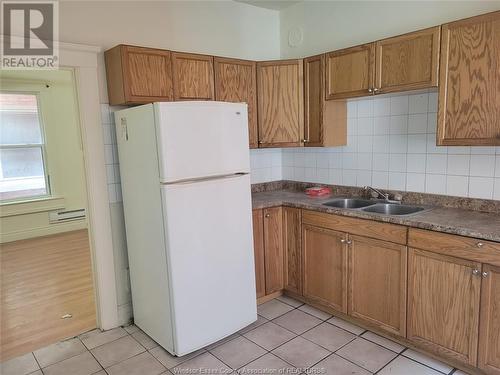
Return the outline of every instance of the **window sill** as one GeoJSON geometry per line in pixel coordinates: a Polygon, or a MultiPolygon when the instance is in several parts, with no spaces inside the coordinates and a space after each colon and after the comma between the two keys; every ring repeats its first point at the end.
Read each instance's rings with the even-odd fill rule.
{"type": "Polygon", "coordinates": [[[47,198],[33,199],[28,201],[12,202],[5,203],[0,205],[0,217],[5,217],[29,214],[40,212],[45,212],[53,210],[62,209],[65,207],[64,197],[45,197],[47,198]]]}

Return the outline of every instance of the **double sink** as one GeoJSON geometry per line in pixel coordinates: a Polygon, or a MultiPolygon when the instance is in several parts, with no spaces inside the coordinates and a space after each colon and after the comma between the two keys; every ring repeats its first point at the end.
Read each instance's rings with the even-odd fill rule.
{"type": "Polygon", "coordinates": [[[396,203],[389,203],[382,201],[357,198],[337,198],[322,204],[330,207],[359,210],[365,212],[376,213],[385,215],[404,216],[418,213],[429,209],[423,207],[404,205],[396,203]]]}

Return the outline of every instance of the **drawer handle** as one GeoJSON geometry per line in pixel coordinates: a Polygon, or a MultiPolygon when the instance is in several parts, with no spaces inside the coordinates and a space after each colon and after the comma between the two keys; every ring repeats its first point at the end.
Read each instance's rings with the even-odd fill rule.
{"type": "Polygon", "coordinates": [[[481,272],[477,269],[473,269],[475,270],[472,270],[472,274],[475,276],[479,275],[480,273],[481,272]]]}
{"type": "Polygon", "coordinates": [[[65,313],[62,317],[61,315],[61,319],[68,319],[72,318],[72,314],[68,314],[70,313],[66,314],[65,313]]]}
{"type": "Polygon", "coordinates": [[[352,242],[351,240],[341,239],[340,242],[344,244],[351,244],[352,242]]]}
{"type": "Polygon", "coordinates": [[[482,277],[484,278],[488,277],[489,273],[487,272],[482,272],[482,277]]]}
{"type": "Polygon", "coordinates": [[[476,247],[481,248],[485,245],[483,244],[485,243],[479,242],[477,244],[476,242],[476,247]]]}
{"type": "Polygon", "coordinates": [[[264,215],[266,216],[264,217],[269,218],[270,216],[270,214],[268,213],[264,215]]]}

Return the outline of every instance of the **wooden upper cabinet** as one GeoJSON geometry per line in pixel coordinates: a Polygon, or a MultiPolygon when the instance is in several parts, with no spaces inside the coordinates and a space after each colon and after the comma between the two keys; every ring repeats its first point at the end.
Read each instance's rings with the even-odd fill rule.
{"type": "Polygon", "coordinates": [[[364,320],[368,323],[391,333],[405,337],[406,333],[406,303],[407,281],[407,250],[406,246],[364,237],[349,235],[349,276],[348,311],[350,315],[364,320]]]}
{"type": "Polygon", "coordinates": [[[363,45],[326,53],[325,76],[325,94],[327,100],[334,99],[350,98],[355,97],[371,95],[374,85],[375,47],[375,43],[371,43],[363,45]]]}
{"type": "Polygon", "coordinates": [[[308,225],[302,225],[303,291],[303,295],[311,300],[329,307],[347,314],[347,255],[346,234],[344,233],[308,225]]]}
{"type": "Polygon", "coordinates": [[[438,122],[438,145],[500,145],[500,11],[492,13],[442,25],[438,122]]]}
{"type": "Polygon", "coordinates": [[[478,367],[482,369],[486,374],[496,375],[500,374],[500,267],[496,267],[488,265],[483,265],[483,276],[481,292],[481,310],[479,348],[479,354],[478,367]]]}
{"type": "Polygon", "coordinates": [[[407,338],[417,345],[436,354],[474,366],[477,360],[481,277],[481,263],[410,248],[408,262],[408,315],[407,338]]]}
{"type": "Polygon", "coordinates": [[[252,211],[253,223],[253,229],[254,251],[255,270],[256,288],[256,295],[258,298],[265,296],[265,269],[264,246],[264,239],[263,216],[263,209],[256,209],[252,211]]]}
{"type": "Polygon", "coordinates": [[[256,63],[252,61],[214,57],[215,83],[215,96],[217,101],[238,102],[247,102],[248,108],[249,145],[252,149],[258,147],[257,112],[256,63]]]}
{"type": "Polygon", "coordinates": [[[434,87],[438,85],[439,56],[440,42],[440,26],[431,28],[403,35],[382,40],[376,42],[376,78],[375,87],[376,93],[382,93],[434,87]]]}
{"type": "Polygon", "coordinates": [[[265,263],[265,272],[266,294],[269,294],[283,290],[283,238],[282,215],[282,207],[271,207],[263,210],[264,214],[264,241],[265,263]]]}
{"type": "Polygon", "coordinates": [[[283,235],[284,257],[284,289],[290,292],[300,295],[302,294],[302,265],[301,242],[301,209],[288,207],[283,207],[283,235]]]}
{"type": "Polygon", "coordinates": [[[174,96],[174,100],[214,100],[214,79],[213,56],[186,53],[172,52],[172,61],[174,96]]]}
{"type": "Polygon", "coordinates": [[[122,45],[119,45],[109,50],[105,51],[105,60],[109,101],[111,105],[138,104],[156,101],[170,101],[173,99],[172,80],[171,51],[122,45]]]}
{"type": "Polygon", "coordinates": [[[280,60],[280,61],[257,62],[258,119],[259,147],[269,147],[300,146],[303,138],[303,60],[280,60]]]}
{"type": "Polygon", "coordinates": [[[318,55],[304,59],[304,147],[338,146],[347,144],[347,108],[346,101],[342,100],[336,101],[325,101],[324,88],[324,65],[325,55],[318,55]]]}

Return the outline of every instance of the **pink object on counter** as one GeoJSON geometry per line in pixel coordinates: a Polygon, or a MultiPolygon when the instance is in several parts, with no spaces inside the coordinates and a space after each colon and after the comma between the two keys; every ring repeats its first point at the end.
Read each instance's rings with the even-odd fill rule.
{"type": "Polygon", "coordinates": [[[331,188],[327,187],[321,187],[317,186],[319,187],[312,187],[305,189],[305,193],[310,196],[323,196],[331,194],[331,188]]]}

